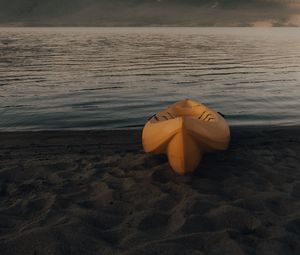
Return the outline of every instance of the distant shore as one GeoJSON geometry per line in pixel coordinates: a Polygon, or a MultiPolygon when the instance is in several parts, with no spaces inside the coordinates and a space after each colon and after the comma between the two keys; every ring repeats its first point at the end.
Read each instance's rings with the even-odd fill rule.
{"type": "Polygon", "coordinates": [[[16,28],[20,27],[45,28],[53,28],[57,27],[68,28],[76,27],[81,28],[95,28],[99,27],[108,28],[132,28],[136,27],[139,28],[148,28],[155,27],[153,28],[160,27],[165,28],[171,27],[195,28],[199,27],[200,28],[244,28],[242,27],[249,28],[299,28],[300,26],[295,24],[285,24],[287,25],[279,24],[273,24],[269,22],[265,22],[248,24],[220,24],[216,25],[196,24],[116,24],[112,23],[104,24],[70,24],[66,23],[58,24],[51,24],[47,23],[43,24],[27,23],[19,22],[21,23],[0,23],[0,28],[10,27],[12,28],[16,27],[16,28]]]}
{"type": "Polygon", "coordinates": [[[188,254],[298,254],[300,250],[300,211],[299,207],[300,191],[300,126],[289,127],[231,127],[232,139],[228,151],[210,154],[206,154],[197,171],[192,175],[178,176],[170,168],[165,156],[145,154],[142,149],[141,140],[141,130],[4,132],[0,134],[0,254],[188,254]]]}

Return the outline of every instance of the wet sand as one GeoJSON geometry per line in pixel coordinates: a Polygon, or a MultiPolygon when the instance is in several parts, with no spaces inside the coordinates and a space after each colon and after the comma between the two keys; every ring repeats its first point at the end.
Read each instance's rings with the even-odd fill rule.
{"type": "Polygon", "coordinates": [[[0,133],[0,254],[138,254],[257,254],[300,254],[300,127],[257,128],[232,128],[232,141],[228,151],[211,154],[206,154],[199,168],[193,175],[179,176],[171,171],[165,156],[144,154],[141,145],[141,131],[126,130],[122,131],[92,131],[22,132],[0,133]]]}

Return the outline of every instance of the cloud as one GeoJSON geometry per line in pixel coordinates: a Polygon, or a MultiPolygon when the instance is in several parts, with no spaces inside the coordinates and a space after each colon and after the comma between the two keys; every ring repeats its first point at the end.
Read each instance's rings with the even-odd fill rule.
{"type": "Polygon", "coordinates": [[[72,0],[0,0],[0,24],[29,25],[59,25],[106,26],[145,26],[150,25],[193,26],[227,26],[278,25],[299,25],[297,14],[300,14],[300,0],[72,0]]]}
{"type": "Polygon", "coordinates": [[[264,20],[260,21],[257,21],[253,22],[253,26],[256,27],[272,27],[274,22],[271,20],[264,20]]]}
{"type": "Polygon", "coordinates": [[[293,26],[300,26],[300,14],[294,14],[290,16],[288,22],[287,26],[288,25],[293,26]]]}

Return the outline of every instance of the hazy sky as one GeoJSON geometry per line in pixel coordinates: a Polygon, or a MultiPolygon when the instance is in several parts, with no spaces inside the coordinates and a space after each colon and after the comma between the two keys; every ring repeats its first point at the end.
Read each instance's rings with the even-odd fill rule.
{"type": "Polygon", "coordinates": [[[0,25],[78,25],[84,26],[88,25],[97,26],[145,26],[149,25],[153,26],[157,25],[186,26],[300,26],[300,0],[0,0],[0,25]]]}

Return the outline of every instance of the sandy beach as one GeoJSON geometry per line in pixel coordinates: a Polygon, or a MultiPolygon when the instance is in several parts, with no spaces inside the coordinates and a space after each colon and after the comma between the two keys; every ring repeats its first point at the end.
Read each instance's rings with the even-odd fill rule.
{"type": "Polygon", "coordinates": [[[206,155],[195,173],[190,175],[180,176],[171,171],[165,156],[144,154],[141,144],[141,130],[105,131],[78,131],[4,132],[0,134],[0,254],[30,254],[34,255],[45,254],[162,254],[227,254],[234,255],[253,254],[257,255],[268,254],[300,254],[300,127],[233,127],[230,148],[226,151],[206,155]]]}

